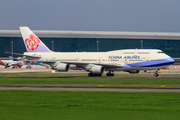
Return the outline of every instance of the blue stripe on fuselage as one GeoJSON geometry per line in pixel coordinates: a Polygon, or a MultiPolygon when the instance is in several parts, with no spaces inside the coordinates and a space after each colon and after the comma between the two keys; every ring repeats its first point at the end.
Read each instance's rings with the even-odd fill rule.
{"type": "Polygon", "coordinates": [[[165,59],[160,59],[147,61],[135,63],[127,64],[128,66],[133,67],[159,67],[169,65],[174,63],[175,62],[173,58],[163,58],[165,59]]]}

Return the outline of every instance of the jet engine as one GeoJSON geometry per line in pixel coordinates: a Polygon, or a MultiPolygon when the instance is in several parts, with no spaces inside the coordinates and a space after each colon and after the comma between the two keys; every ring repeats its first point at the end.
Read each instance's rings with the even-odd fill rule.
{"type": "Polygon", "coordinates": [[[91,69],[90,71],[94,74],[102,74],[104,71],[104,67],[96,65],[94,65],[91,69]]]}
{"type": "Polygon", "coordinates": [[[59,71],[68,71],[69,69],[69,65],[64,63],[59,63],[58,65],[57,63],[56,69],[59,71]]]}

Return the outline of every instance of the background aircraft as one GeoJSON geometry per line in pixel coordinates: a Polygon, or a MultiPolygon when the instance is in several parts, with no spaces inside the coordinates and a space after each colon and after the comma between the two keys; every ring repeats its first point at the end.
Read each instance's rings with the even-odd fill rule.
{"type": "Polygon", "coordinates": [[[0,65],[6,66],[4,67],[7,68],[12,66],[14,68],[22,68],[23,65],[25,65],[24,61],[20,60],[20,61],[14,58],[11,60],[0,60],[0,65]]]}
{"type": "Polygon", "coordinates": [[[47,64],[44,64],[40,62],[33,62],[30,64],[35,65],[44,66],[48,68],[51,67],[47,64]]]}

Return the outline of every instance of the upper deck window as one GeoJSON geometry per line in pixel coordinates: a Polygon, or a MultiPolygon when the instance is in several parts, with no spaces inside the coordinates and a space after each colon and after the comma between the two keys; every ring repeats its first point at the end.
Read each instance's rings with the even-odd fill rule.
{"type": "Polygon", "coordinates": [[[162,51],[158,51],[158,53],[165,53],[162,51]]]}
{"type": "Polygon", "coordinates": [[[134,52],[124,52],[124,54],[134,54],[134,52]]]}
{"type": "Polygon", "coordinates": [[[138,52],[138,54],[149,54],[149,52],[138,52]]]}

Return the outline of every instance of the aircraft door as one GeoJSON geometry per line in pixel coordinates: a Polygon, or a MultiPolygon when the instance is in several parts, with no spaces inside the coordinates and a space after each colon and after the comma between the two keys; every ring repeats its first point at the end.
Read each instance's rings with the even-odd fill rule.
{"type": "Polygon", "coordinates": [[[146,62],[148,65],[150,63],[150,59],[151,58],[147,57],[146,62]]]}
{"type": "Polygon", "coordinates": [[[128,64],[128,59],[125,59],[125,64],[128,64]]]}
{"type": "Polygon", "coordinates": [[[76,57],[76,60],[79,62],[82,60],[78,57],[76,57]]]}
{"type": "Polygon", "coordinates": [[[97,60],[99,65],[100,63],[101,65],[102,60],[100,56],[97,60]]]}

